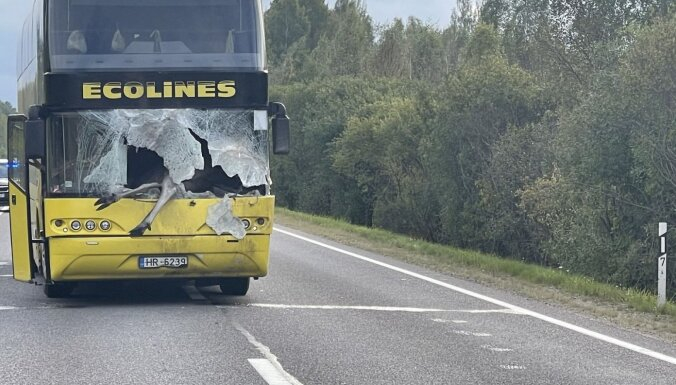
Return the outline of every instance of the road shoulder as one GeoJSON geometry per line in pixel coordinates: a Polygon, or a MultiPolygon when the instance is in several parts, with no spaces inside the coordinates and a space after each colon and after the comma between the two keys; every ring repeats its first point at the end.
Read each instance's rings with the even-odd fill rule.
{"type": "Polygon", "coordinates": [[[316,221],[305,216],[284,210],[277,210],[276,221],[283,226],[326,238],[348,246],[363,249],[458,278],[471,281],[497,289],[507,291],[584,315],[589,316],[606,325],[619,327],[670,343],[676,343],[676,317],[666,314],[647,313],[636,311],[620,301],[613,302],[589,296],[573,294],[559,288],[537,284],[508,275],[465,266],[456,263],[451,259],[429,254],[422,251],[416,252],[394,246],[387,238],[367,237],[349,225],[328,223],[324,220],[316,221]]]}

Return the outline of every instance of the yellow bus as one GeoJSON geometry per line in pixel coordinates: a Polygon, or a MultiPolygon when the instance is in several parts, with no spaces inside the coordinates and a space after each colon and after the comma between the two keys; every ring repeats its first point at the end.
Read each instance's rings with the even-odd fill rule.
{"type": "Polygon", "coordinates": [[[289,149],[289,121],[282,103],[269,103],[262,4],[259,0],[36,0],[23,28],[18,57],[18,112],[8,118],[9,199],[13,272],[15,280],[42,284],[47,297],[68,297],[79,282],[109,280],[172,279],[195,280],[198,285],[219,285],[225,294],[246,295],[250,280],[267,276],[274,207],[269,166],[270,143],[275,154],[287,154],[289,149]]]}

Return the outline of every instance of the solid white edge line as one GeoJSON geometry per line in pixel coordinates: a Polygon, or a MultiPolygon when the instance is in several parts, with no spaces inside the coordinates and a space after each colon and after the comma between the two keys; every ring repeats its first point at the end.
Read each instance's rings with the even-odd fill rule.
{"type": "Polygon", "coordinates": [[[245,329],[237,322],[233,322],[233,326],[255,347],[265,358],[268,361],[275,367],[277,372],[283,376],[289,384],[294,385],[304,385],[290,374],[286,372],[279,362],[278,359],[271,351],[268,347],[256,340],[256,338],[249,332],[245,329]]]}
{"type": "Polygon", "coordinates": [[[351,252],[277,228],[273,231],[275,231],[300,240],[361,260],[443,287],[471,297],[513,310],[520,313],[576,332],[635,352],[657,359],[676,365],[676,358],[633,344],[554,318],[474,292],[401,268],[382,262],[351,252]]]}
{"type": "Polygon", "coordinates": [[[249,359],[248,361],[265,381],[270,385],[292,385],[282,374],[278,372],[277,368],[267,359],[249,359]]]}

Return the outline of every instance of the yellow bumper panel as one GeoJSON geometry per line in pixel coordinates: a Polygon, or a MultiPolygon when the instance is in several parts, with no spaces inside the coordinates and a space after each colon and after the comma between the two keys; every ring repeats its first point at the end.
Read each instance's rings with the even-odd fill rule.
{"type": "Polygon", "coordinates": [[[130,238],[119,237],[53,238],[49,242],[51,277],[53,281],[76,281],[134,279],[185,278],[265,277],[268,273],[269,251],[269,235],[250,235],[238,242],[233,237],[217,236],[171,237],[152,237],[130,238]],[[139,256],[188,256],[188,268],[176,269],[169,268],[149,269],[139,269],[139,256]]]}
{"type": "MultiPolygon", "coordinates": [[[[155,201],[124,199],[99,212],[95,205],[96,199],[80,198],[47,199],[43,202],[45,207],[46,237],[114,236],[125,236],[142,221],[155,205],[155,201]],[[88,231],[84,228],[75,232],[68,228],[74,219],[84,224],[91,219],[98,225],[105,219],[113,225],[109,231],[103,231],[99,228],[93,231],[88,231]],[[61,221],[63,225],[57,227],[57,221],[61,221]]],[[[209,207],[220,202],[220,199],[173,199],[164,206],[153,223],[151,229],[146,232],[145,236],[196,235],[211,235],[215,232],[205,224],[209,207]]],[[[235,197],[233,204],[233,214],[239,218],[248,220],[256,227],[250,230],[248,234],[271,234],[275,200],[274,195],[264,197],[235,197]],[[262,220],[262,225],[257,224],[258,219],[262,220]]]]}

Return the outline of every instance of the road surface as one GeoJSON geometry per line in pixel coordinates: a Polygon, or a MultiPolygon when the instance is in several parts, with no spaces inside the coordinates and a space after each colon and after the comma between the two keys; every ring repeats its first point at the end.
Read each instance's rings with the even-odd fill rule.
{"type": "Polygon", "coordinates": [[[249,296],[242,298],[222,296],[216,288],[196,288],[188,284],[139,283],[82,285],[70,299],[49,300],[38,287],[13,281],[9,237],[8,213],[0,214],[0,384],[275,384],[409,384],[656,384],[672,385],[676,383],[676,346],[654,338],[619,329],[571,312],[356,249],[280,227],[273,235],[270,277],[252,283],[249,296]]]}

